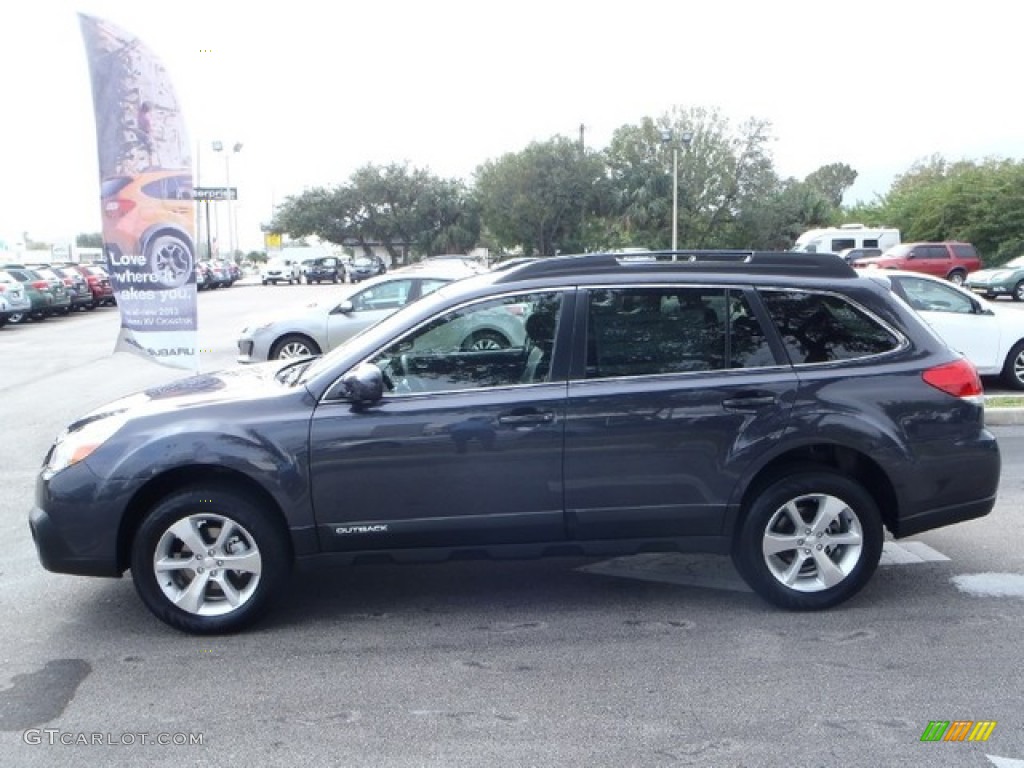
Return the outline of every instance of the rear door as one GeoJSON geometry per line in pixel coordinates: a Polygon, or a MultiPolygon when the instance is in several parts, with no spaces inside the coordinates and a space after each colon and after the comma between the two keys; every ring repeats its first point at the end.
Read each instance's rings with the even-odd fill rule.
{"type": "Polygon", "coordinates": [[[785,363],[779,342],[764,332],[764,315],[758,316],[751,289],[676,285],[622,287],[586,290],[578,299],[577,328],[585,343],[569,384],[565,461],[567,521],[573,538],[590,539],[720,535],[727,506],[747,461],[785,429],[799,384],[791,366],[785,363]]]}

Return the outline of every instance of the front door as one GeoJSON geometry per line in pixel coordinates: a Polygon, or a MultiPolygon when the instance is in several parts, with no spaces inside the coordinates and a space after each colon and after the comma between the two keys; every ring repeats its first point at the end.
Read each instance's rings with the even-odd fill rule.
{"type": "MultiPolygon", "coordinates": [[[[562,459],[566,381],[549,365],[539,369],[535,341],[525,335],[531,313],[560,311],[562,296],[552,293],[504,297],[451,312],[389,345],[370,360],[382,369],[389,390],[378,404],[361,408],[342,401],[321,403],[313,417],[310,440],[313,499],[322,547],[329,550],[364,550],[430,546],[447,547],[556,541],[565,537],[562,485],[562,459]],[[508,345],[476,350],[464,341],[483,329],[503,334],[508,345]],[[544,370],[530,379],[528,371],[544,370]]],[[[549,343],[544,353],[555,354],[549,343]]]]}

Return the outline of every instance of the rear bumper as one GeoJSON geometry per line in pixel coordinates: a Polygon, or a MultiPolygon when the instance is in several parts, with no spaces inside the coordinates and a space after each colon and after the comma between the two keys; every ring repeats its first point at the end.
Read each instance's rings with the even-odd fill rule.
{"type": "Polygon", "coordinates": [[[997,497],[993,495],[984,499],[924,511],[908,518],[902,518],[893,532],[894,538],[902,538],[930,530],[982,517],[988,514],[994,507],[997,497]]]}

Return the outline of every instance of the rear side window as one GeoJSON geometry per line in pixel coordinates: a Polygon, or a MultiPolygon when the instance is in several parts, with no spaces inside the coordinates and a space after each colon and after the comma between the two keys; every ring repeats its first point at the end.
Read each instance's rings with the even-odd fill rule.
{"type": "Polygon", "coordinates": [[[972,259],[977,258],[977,251],[971,244],[955,244],[952,246],[955,257],[962,259],[972,259]]]}
{"type": "Polygon", "coordinates": [[[720,288],[666,286],[619,288],[593,291],[589,294],[587,348],[585,375],[587,379],[681,373],[776,365],[763,330],[741,293],[720,288]]]}
{"type": "Polygon", "coordinates": [[[856,359],[885,353],[900,347],[901,340],[879,322],[841,297],[802,291],[762,291],[762,299],[780,335],[789,358],[794,365],[856,359]]]}

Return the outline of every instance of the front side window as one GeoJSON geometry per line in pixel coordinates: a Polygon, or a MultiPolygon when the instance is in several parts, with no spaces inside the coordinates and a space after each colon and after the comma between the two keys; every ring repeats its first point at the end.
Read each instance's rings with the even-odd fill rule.
{"type": "Polygon", "coordinates": [[[801,291],[762,291],[761,297],[781,337],[792,364],[818,363],[853,359],[881,354],[898,348],[902,341],[878,321],[843,298],[837,296],[801,291]]]}
{"type": "Polygon", "coordinates": [[[551,365],[562,300],[561,294],[552,292],[514,295],[475,303],[440,315],[394,343],[370,360],[385,373],[385,385],[389,392],[399,395],[422,392],[436,392],[539,383],[550,381],[551,365]]]}
{"type": "Polygon", "coordinates": [[[354,311],[361,311],[389,309],[397,309],[403,306],[408,302],[413,284],[413,280],[394,280],[367,288],[354,295],[351,300],[354,311]]]}
{"type": "Polygon", "coordinates": [[[775,361],[762,329],[741,292],[719,288],[665,286],[620,288],[593,291],[589,294],[586,378],[603,378],[692,372],[773,365],[775,361]]]}

